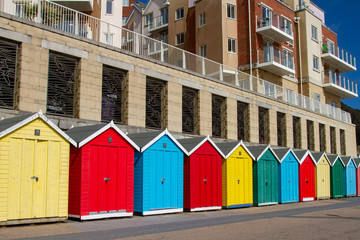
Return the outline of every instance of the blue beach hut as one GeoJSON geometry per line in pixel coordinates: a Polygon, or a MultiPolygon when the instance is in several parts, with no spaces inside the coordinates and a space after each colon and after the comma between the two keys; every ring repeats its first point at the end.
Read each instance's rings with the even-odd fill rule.
{"type": "Polygon", "coordinates": [[[183,212],[183,161],[186,151],[172,135],[166,130],[159,131],[131,134],[127,136],[140,147],[140,151],[134,153],[134,212],[143,215],[150,215],[170,213],[183,212]]]}
{"type": "Polygon", "coordinates": [[[280,164],[278,169],[279,179],[279,203],[284,203],[299,202],[299,160],[296,156],[291,148],[274,148],[273,150],[280,160],[280,164]]]}
{"type": "Polygon", "coordinates": [[[355,196],[356,194],[356,166],[354,161],[352,157],[344,156],[346,157],[341,157],[345,165],[344,173],[345,179],[345,196],[349,197],[350,196],[355,196]]]}

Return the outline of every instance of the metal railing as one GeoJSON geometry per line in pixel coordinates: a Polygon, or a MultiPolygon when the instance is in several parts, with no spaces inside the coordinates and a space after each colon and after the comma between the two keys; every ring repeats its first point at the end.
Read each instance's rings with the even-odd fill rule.
{"type": "Polygon", "coordinates": [[[323,53],[329,53],[344,61],[352,66],[356,68],[356,58],[351,54],[327,39],[323,39],[323,53]]]}
{"type": "Polygon", "coordinates": [[[260,55],[259,60],[260,63],[265,62],[272,62],[272,61],[280,64],[284,66],[293,70],[294,70],[294,58],[292,54],[288,51],[284,50],[280,50],[279,48],[271,46],[265,46],[263,50],[263,55],[258,54],[260,55]]]}
{"type": "Polygon", "coordinates": [[[329,83],[335,84],[336,85],[349,91],[355,93],[353,94],[358,94],[357,83],[352,81],[349,79],[331,70],[329,70],[327,74],[328,74],[328,76],[324,75],[329,78],[329,83]]]}
{"type": "Polygon", "coordinates": [[[350,114],[337,108],[332,108],[330,105],[324,104],[317,100],[304,96],[282,87],[216,62],[172,46],[165,43],[128,30],[123,28],[65,7],[48,1],[43,0],[33,1],[35,0],[19,1],[13,2],[7,0],[7,6],[1,11],[45,25],[50,27],[56,29],[117,47],[123,51],[139,55],[146,58],[152,59],[199,74],[210,79],[228,83],[235,87],[266,96],[285,103],[333,118],[342,122],[351,123],[351,119],[350,114]]]}
{"type": "Polygon", "coordinates": [[[151,31],[164,27],[168,25],[168,14],[164,14],[166,15],[163,15],[153,18],[151,23],[148,25],[149,31],[151,31]]]}
{"type": "Polygon", "coordinates": [[[271,11],[270,14],[270,16],[265,18],[260,18],[257,24],[257,27],[260,28],[270,26],[272,26],[291,36],[293,36],[292,26],[292,22],[276,13],[271,11]]]}

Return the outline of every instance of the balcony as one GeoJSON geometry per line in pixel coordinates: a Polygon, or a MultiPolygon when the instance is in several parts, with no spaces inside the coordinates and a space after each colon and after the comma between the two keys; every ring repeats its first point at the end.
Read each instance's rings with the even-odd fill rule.
{"type": "Polygon", "coordinates": [[[51,2],[55,2],[56,3],[70,8],[81,12],[92,12],[93,10],[93,0],[51,0],[51,2]]]}
{"type": "Polygon", "coordinates": [[[160,30],[167,27],[168,25],[168,15],[166,14],[167,15],[163,15],[153,18],[152,22],[148,25],[148,31],[150,32],[158,30],[160,30]]]}
{"type": "Polygon", "coordinates": [[[346,72],[355,71],[357,70],[356,65],[356,60],[354,56],[337,46],[332,42],[331,41],[327,41],[326,45],[324,40],[322,52],[322,59],[330,65],[335,68],[339,70],[339,72],[346,72]]]}
{"type": "Polygon", "coordinates": [[[283,51],[278,49],[278,48],[271,46],[266,46],[268,47],[264,47],[263,56],[261,59],[259,56],[259,50],[258,52],[258,56],[259,62],[258,67],[262,69],[280,76],[290,75],[294,75],[295,74],[294,65],[294,58],[292,54],[288,51],[284,50],[283,51]]]}
{"type": "Polygon", "coordinates": [[[283,17],[282,17],[276,13],[272,12],[271,11],[270,16],[270,17],[265,18],[261,18],[258,22],[258,18],[256,15],[256,19],[257,25],[256,32],[276,42],[285,42],[292,41],[294,40],[292,28],[292,22],[283,17]]]}
{"type": "Polygon", "coordinates": [[[331,93],[341,97],[342,99],[347,98],[359,97],[358,96],[357,83],[353,82],[341,75],[336,73],[335,72],[330,70],[325,75],[325,79],[329,80],[327,81],[329,82],[324,83],[325,90],[331,93]]]}

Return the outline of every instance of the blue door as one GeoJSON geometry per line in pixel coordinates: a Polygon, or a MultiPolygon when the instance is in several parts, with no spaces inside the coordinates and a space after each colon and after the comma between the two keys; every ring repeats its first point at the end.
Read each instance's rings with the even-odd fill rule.
{"type": "Polygon", "coordinates": [[[345,192],[346,190],[345,194],[346,196],[355,195],[356,195],[356,169],[354,164],[353,161],[350,161],[349,165],[345,168],[346,181],[345,192]]]}
{"type": "Polygon", "coordinates": [[[285,158],[281,164],[281,187],[280,192],[281,192],[280,196],[281,200],[280,201],[281,203],[298,202],[299,200],[299,192],[298,183],[299,173],[298,162],[292,157],[290,156],[285,158]]]}

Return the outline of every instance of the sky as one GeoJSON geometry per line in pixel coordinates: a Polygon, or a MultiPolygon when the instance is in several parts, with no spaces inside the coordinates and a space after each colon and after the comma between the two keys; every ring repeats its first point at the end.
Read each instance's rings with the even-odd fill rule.
{"type": "MultiPolygon", "coordinates": [[[[325,24],[338,34],[338,45],[345,50],[356,57],[357,67],[358,71],[345,73],[341,74],[358,84],[358,93],[360,93],[360,34],[360,26],[357,20],[360,16],[359,15],[359,4],[358,0],[312,0],[318,7],[325,11],[325,24]]],[[[342,100],[345,104],[350,106],[353,108],[360,109],[360,97],[347,99],[342,100]]]]}
{"type": "MultiPolygon", "coordinates": [[[[345,50],[356,57],[358,71],[346,73],[343,73],[343,75],[353,81],[358,83],[358,93],[360,93],[360,22],[356,20],[360,18],[359,13],[359,5],[358,0],[312,0],[316,5],[325,11],[325,24],[338,34],[338,45],[345,50]]],[[[353,108],[360,109],[360,97],[347,99],[342,100],[345,104],[350,106],[353,108]]],[[[146,3],[149,0],[138,0],[146,3]]]]}

